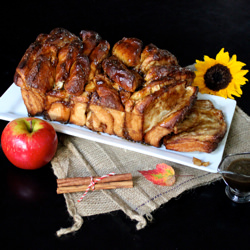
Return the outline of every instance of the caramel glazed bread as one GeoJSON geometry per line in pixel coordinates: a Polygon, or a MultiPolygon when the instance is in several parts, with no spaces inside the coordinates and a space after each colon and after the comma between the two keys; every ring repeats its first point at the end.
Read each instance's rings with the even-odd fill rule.
{"type": "MultiPolygon", "coordinates": [[[[124,38],[116,43],[111,50],[109,42],[102,39],[100,35],[93,31],[82,30],[79,37],[62,28],[56,28],[48,34],[40,34],[35,41],[28,48],[16,69],[14,80],[15,84],[20,87],[23,100],[30,116],[42,115],[48,120],[85,126],[92,130],[106,133],[138,142],[142,142],[156,147],[160,147],[166,135],[165,145],[171,136],[177,132],[176,126],[181,124],[185,117],[190,114],[190,110],[196,101],[198,89],[191,84],[195,76],[193,71],[179,66],[176,57],[167,50],[163,50],[152,44],[143,47],[142,41],[136,38],[124,38]]],[[[185,146],[173,150],[187,151],[185,146]]],[[[200,148],[193,147],[193,150],[205,151],[200,148]]],[[[220,138],[224,136],[222,131],[220,138]]],[[[223,118],[220,122],[225,123],[223,118]]],[[[215,141],[218,145],[219,140],[215,141]]]]}

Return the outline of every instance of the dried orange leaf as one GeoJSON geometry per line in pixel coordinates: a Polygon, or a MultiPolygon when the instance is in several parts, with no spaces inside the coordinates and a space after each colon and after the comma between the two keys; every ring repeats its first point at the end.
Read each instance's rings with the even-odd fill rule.
{"type": "Polygon", "coordinates": [[[156,169],[145,171],[137,171],[139,172],[148,180],[157,185],[168,186],[172,186],[175,182],[176,180],[175,173],[174,169],[170,166],[164,163],[162,163],[156,165],[156,169]]]}

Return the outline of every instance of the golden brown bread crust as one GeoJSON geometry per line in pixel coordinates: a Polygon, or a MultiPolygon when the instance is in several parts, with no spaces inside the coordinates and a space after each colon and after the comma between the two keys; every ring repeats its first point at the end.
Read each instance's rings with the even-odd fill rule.
{"type": "MultiPolygon", "coordinates": [[[[62,28],[56,28],[49,33],[39,35],[34,43],[28,48],[17,67],[14,79],[15,83],[21,88],[21,93],[29,115],[42,115],[49,120],[75,124],[79,126],[85,126],[92,130],[106,133],[135,141],[149,144],[157,147],[161,146],[162,138],[171,134],[186,130],[190,127],[191,122],[181,122],[194,104],[196,100],[198,88],[190,86],[194,78],[194,72],[179,66],[176,57],[166,50],[162,50],[151,43],[143,48],[143,42],[136,38],[124,38],[116,43],[111,50],[109,42],[102,39],[98,33],[84,30],[80,31],[80,38],[62,28]]],[[[197,126],[193,119],[193,127],[197,126]]],[[[216,142],[222,139],[222,134],[216,142]]],[[[204,143],[201,139],[198,143],[204,143]]],[[[188,115],[193,116],[194,112],[188,115]]]]}
{"type": "Polygon", "coordinates": [[[18,86],[22,88],[25,88],[26,80],[26,76],[32,67],[33,64],[36,59],[38,53],[43,44],[44,40],[46,39],[48,35],[42,34],[40,34],[37,38],[35,42],[31,44],[25,53],[18,65],[14,76],[14,81],[17,85],[18,86]]]}
{"type": "Polygon", "coordinates": [[[70,115],[70,100],[68,92],[65,90],[52,90],[46,93],[45,106],[43,114],[46,119],[53,121],[58,121],[63,123],[67,123],[69,119],[70,115]]]}
{"type": "Polygon", "coordinates": [[[175,56],[168,51],[166,50],[160,49],[156,46],[153,44],[148,44],[144,49],[141,54],[141,59],[140,72],[143,72],[141,73],[146,74],[150,68],[154,66],[167,65],[178,65],[178,62],[175,56]]]}
{"type": "Polygon", "coordinates": [[[69,76],[64,85],[64,88],[69,94],[74,95],[79,95],[83,93],[84,89],[85,86],[88,80],[90,70],[89,59],[84,55],[78,55],[75,60],[70,69],[70,71],[69,76]]]}
{"type": "Polygon", "coordinates": [[[119,41],[113,46],[112,53],[114,55],[120,60],[128,67],[138,67],[140,63],[140,58],[143,44],[142,41],[136,38],[128,38],[124,37],[123,39],[119,41]]]}
{"type": "Polygon", "coordinates": [[[46,98],[45,95],[41,94],[35,90],[30,88],[29,90],[25,88],[22,88],[21,90],[21,94],[25,105],[27,109],[28,111],[29,109],[29,115],[31,116],[40,115],[44,113],[46,100],[44,99],[46,98]]]}
{"type": "Polygon", "coordinates": [[[139,90],[133,93],[131,97],[130,96],[130,100],[136,101],[142,98],[154,93],[154,92],[158,91],[165,86],[172,85],[172,84],[176,84],[176,80],[172,78],[163,78],[165,79],[153,81],[149,83],[145,86],[139,90]]]}
{"type": "Polygon", "coordinates": [[[175,82],[170,85],[166,85],[162,87],[157,91],[148,93],[145,95],[138,95],[138,98],[130,98],[125,107],[126,113],[126,122],[130,124],[127,128],[127,134],[129,138],[136,141],[141,141],[144,137],[144,142],[154,146],[159,147],[161,142],[162,137],[172,132],[176,123],[184,118],[185,114],[191,107],[195,101],[197,96],[197,87],[186,87],[185,82],[180,82],[175,82]],[[127,117],[128,113],[132,113],[127,117]]]}
{"type": "Polygon", "coordinates": [[[110,44],[105,40],[101,40],[99,44],[93,49],[89,57],[90,63],[90,69],[89,80],[92,80],[94,77],[96,75],[100,73],[101,73],[101,64],[104,59],[108,57],[110,49],[110,44]]]}
{"type": "Polygon", "coordinates": [[[227,130],[227,126],[221,111],[214,108],[213,104],[208,100],[197,100],[190,112],[187,116],[183,122],[177,124],[174,130],[175,135],[165,137],[163,142],[166,148],[169,149],[184,152],[189,152],[196,151],[205,152],[209,153],[213,151],[217,148],[218,144],[223,138],[227,130]]]}
{"type": "Polygon", "coordinates": [[[103,60],[102,65],[104,71],[109,77],[112,81],[119,85],[120,88],[130,92],[133,92],[142,85],[142,81],[143,81],[142,77],[136,72],[128,69],[117,57],[113,56],[103,60]]]}
{"type": "Polygon", "coordinates": [[[57,64],[58,60],[57,56],[58,52],[64,45],[69,43],[78,38],[74,35],[65,29],[57,28],[53,30],[47,37],[45,35],[41,40],[41,36],[37,39],[43,41],[43,43],[36,55],[36,59],[33,62],[31,67],[26,74],[25,78],[26,82],[26,85],[39,90],[39,92],[45,93],[53,88],[54,82],[54,78],[57,64]]]}
{"type": "Polygon", "coordinates": [[[97,75],[94,79],[94,82],[96,86],[96,90],[92,95],[90,102],[90,104],[95,104],[104,107],[121,111],[124,111],[124,107],[121,103],[120,96],[118,91],[112,87],[112,84],[109,79],[105,76],[101,75],[97,75]]]}
{"type": "Polygon", "coordinates": [[[49,120],[54,121],[58,121],[62,123],[68,123],[70,116],[71,111],[71,107],[70,107],[68,102],[60,101],[55,101],[50,105],[50,109],[46,112],[44,113],[44,117],[49,120]]]}
{"type": "Polygon", "coordinates": [[[55,82],[56,67],[58,62],[58,51],[64,46],[74,40],[78,39],[75,35],[64,29],[60,28],[56,28],[49,33],[51,34],[41,34],[37,37],[36,41],[32,44],[30,46],[25,53],[17,67],[15,72],[14,81],[22,90],[22,95],[23,99],[28,111],[29,115],[34,116],[43,113],[45,108],[46,98],[46,93],[53,89],[55,82]]]}
{"type": "Polygon", "coordinates": [[[83,30],[80,32],[80,36],[82,40],[84,47],[84,54],[87,56],[89,56],[92,51],[101,40],[101,37],[97,32],[88,30],[83,30]]]}
{"type": "Polygon", "coordinates": [[[169,134],[173,131],[175,124],[183,120],[186,114],[195,102],[196,101],[198,89],[192,86],[185,87],[185,83],[181,83],[183,84],[178,84],[171,88],[167,88],[166,87],[167,91],[157,98],[155,102],[152,102],[148,108],[149,111],[145,113],[144,118],[144,124],[143,129],[145,134],[144,139],[145,142],[151,145],[158,147],[161,145],[161,141],[163,137],[169,134]],[[166,98],[169,101],[165,102],[166,98]],[[153,107],[150,106],[153,105],[153,107]]]}
{"type": "Polygon", "coordinates": [[[71,96],[70,101],[71,112],[70,114],[69,123],[71,123],[80,126],[84,126],[86,123],[86,117],[87,109],[90,98],[90,93],[88,92],[84,92],[80,95],[76,96],[71,96]]]}
{"type": "Polygon", "coordinates": [[[143,85],[145,86],[152,82],[153,81],[161,80],[167,78],[172,78],[178,81],[185,80],[187,83],[187,85],[191,85],[195,77],[195,73],[189,69],[174,65],[162,65],[158,66],[152,66],[148,71],[145,76],[145,81],[147,82],[143,85]]]}
{"type": "Polygon", "coordinates": [[[89,104],[87,114],[86,126],[90,129],[96,131],[107,133],[111,135],[116,135],[122,137],[124,137],[124,128],[125,116],[125,112],[93,104],[89,104]]]}
{"type": "Polygon", "coordinates": [[[65,83],[69,76],[70,69],[72,65],[75,61],[78,55],[83,53],[83,45],[80,39],[77,39],[67,44],[58,51],[58,62],[56,68],[55,83],[58,87],[65,83]]]}

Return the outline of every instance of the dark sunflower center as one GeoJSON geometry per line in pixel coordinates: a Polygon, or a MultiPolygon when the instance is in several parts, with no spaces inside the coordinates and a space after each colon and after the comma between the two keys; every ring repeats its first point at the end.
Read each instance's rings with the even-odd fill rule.
{"type": "Polygon", "coordinates": [[[204,77],[204,79],[206,87],[214,91],[218,91],[227,87],[231,81],[232,80],[232,76],[229,69],[225,66],[221,64],[216,64],[208,69],[205,74],[204,77]]]}

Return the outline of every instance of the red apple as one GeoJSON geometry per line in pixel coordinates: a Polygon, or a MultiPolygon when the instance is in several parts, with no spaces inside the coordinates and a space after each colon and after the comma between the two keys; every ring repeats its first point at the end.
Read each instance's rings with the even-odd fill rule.
{"type": "Polygon", "coordinates": [[[45,121],[38,118],[30,117],[25,118],[19,118],[12,121],[7,124],[2,133],[1,139],[1,143],[3,151],[10,162],[14,165],[20,168],[25,169],[37,169],[45,165],[50,162],[56,152],[58,141],[57,135],[52,125],[45,121]]]}

